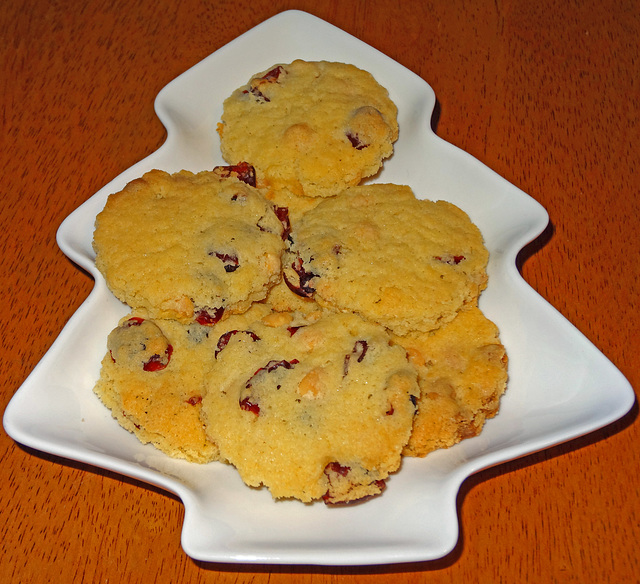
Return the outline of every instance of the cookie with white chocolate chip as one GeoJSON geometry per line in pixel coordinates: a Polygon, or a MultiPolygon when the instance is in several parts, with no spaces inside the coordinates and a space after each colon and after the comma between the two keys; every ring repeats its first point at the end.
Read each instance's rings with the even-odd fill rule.
{"type": "Polygon", "coordinates": [[[419,391],[416,370],[409,364],[404,348],[390,345],[390,338],[384,329],[353,314],[317,313],[310,315],[265,311],[264,305],[257,305],[244,315],[231,317],[213,328],[219,336],[214,363],[209,372],[202,412],[209,438],[218,445],[222,456],[237,468],[243,480],[250,486],[267,486],[275,498],[295,498],[307,502],[322,499],[329,503],[343,503],[361,499],[381,493],[388,475],[399,468],[402,450],[409,439],[419,391]]]}
{"type": "Polygon", "coordinates": [[[258,186],[265,186],[275,190],[284,187],[296,196],[321,197],[331,196],[348,186],[359,184],[363,178],[374,175],[393,151],[393,144],[398,138],[397,108],[386,91],[371,74],[352,65],[337,62],[296,60],[291,63],[275,65],[255,75],[244,85],[235,90],[225,101],[223,114],[218,129],[224,159],[231,164],[247,159],[257,168],[258,186]]]}
{"type": "Polygon", "coordinates": [[[142,443],[150,443],[168,455],[195,462],[204,463],[219,459],[219,449],[206,437],[200,414],[206,365],[214,349],[209,337],[210,327],[194,323],[188,326],[173,320],[152,320],[129,315],[110,334],[107,341],[108,350],[102,362],[101,373],[94,390],[121,426],[135,434],[142,443]]]}
{"type": "Polygon", "coordinates": [[[372,184],[350,188],[307,211],[293,227],[283,261],[284,277],[291,289],[301,296],[314,298],[321,305],[337,311],[351,311],[382,325],[401,335],[413,331],[427,332],[436,329],[453,319],[458,312],[476,301],[487,280],[486,267],[488,256],[481,233],[462,210],[448,202],[416,199],[410,187],[390,184],[372,184]]]}
{"type": "Polygon", "coordinates": [[[475,306],[458,314],[454,320],[432,333],[414,333],[401,337],[395,337],[394,342],[407,349],[411,362],[418,368],[421,393],[411,438],[404,450],[404,455],[422,457],[436,449],[449,447],[464,439],[479,435],[487,419],[497,414],[507,381],[507,355],[504,347],[500,341],[497,327],[475,306]]]}
{"type": "Polygon", "coordinates": [[[152,170],[109,197],[102,212],[97,216],[93,243],[96,254],[96,264],[114,294],[134,309],[146,311],[150,317],[177,319],[184,322],[196,321],[209,324],[217,320],[225,313],[243,312],[255,301],[263,299],[271,286],[279,281],[285,229],[277,208],[263,196],[260,191],[239,179],[237,173],[222,173],[218,170],[194,174],[186,171],[171,174],[158,170],[152,170]]]}

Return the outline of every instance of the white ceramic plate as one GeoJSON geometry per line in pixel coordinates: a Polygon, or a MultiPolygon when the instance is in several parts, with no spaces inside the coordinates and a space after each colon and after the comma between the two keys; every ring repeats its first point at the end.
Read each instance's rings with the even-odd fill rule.
{"type": "Polygon", "coordinates": [[[182,547],[194,559],[223,562],[351,565],[393,563],[435,559],[450,553],[459,538],[456,499],[461,483],[474,472],[593,431],[623,416],[633,404],[635,394],[618,370],[571,325],[524,282],[514,264],[519,250],[543,231],[549,221],[544,208],[469,155],[436,137],[429,125],[436,99],[431,88],[420,78],[376,50],[323,21],[302,12],[287,11],[261,24],[202,61],[165,87],[156,99],[156,112],[169,133],[165,145],[106,185],[62,223],[57,240],[64,254],[95,277],[95,288],[10,403],[4,415],[5,431],[18,442],[46,452],[131,476],[175,493],[185,505],[182,547]],[[409,184],[420,197],[449,200],[464,209],[481,229],[490,252],[489,285],[481,299],[482,310],[498,324],[510,357],[510,381],[499,416],[488,422],[482,435],[422,459],[406,459],[400,472],[392,477],[383,496],[345,509],[273,500],[267,491],[246,488],[233,468],[217,463],[202,466],[168,458],[119,427],[92,392],[109,332],[127,311],[107,289],[95,266],[91,244],[94,221],[108,195],[151,168],[200,171],[222,163],[215,129],[226,97],[255,73],[295,58],[349,62],[369,71],[384,85],[399,108],[400,139],[377,181],[409,184]]]}

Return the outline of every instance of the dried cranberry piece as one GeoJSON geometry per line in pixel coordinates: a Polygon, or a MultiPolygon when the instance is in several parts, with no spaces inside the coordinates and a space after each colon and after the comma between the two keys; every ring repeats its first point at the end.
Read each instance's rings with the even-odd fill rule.
{"type": "Polygon", "coordinates": [[[350,132],[346,133],[346,135],[352,146],[357,150],[361,150],[367,147],[369,145],[362,142],[357,134],[354,134],[350,132]]]}
{"type": "Polygon", "coordinates": [[[357,362],[362,362],[365,356],[368,349],[368,343],[363,340],[358,340],[355,344],[352,353],[357,355],[357,362]]]}
{"type": "Polygon", "coordinates": [[[464,255],[449,255],[445,256],[434,256],[434,259],[450,265],[458,265],[462,261],[466,259],[464,255]]]}
{"type": "Polygon", "coordinates": [[[292,369],[293,366],[299,363],[298,359],[293,359],[290,361],[284,360],[272,360],[267,363],[264,367],[259,368],[247,382],[244,388],[250,388],[252,385],[252,380],[259,374],[264,371],[268,373],[271,372],[280,367],[287,369],[292,369]]]}
{"type": "Polygon", "coordinates": [[[214,354],[214,358],[217,358],[218,355],[227,345],[232,336],[239,333],[247,334],[254,341],[260,340],[260,337],[251,331],[239,330],[231,330],[221,335],[218,341],[216,350],[214,354]]]}
{"type": "Polygon", "coordinates": [[[315,292],[315,288],[309,285],[309,281],[315,277],[317,277],[317,274],[311,272],[307,272],[303,266],[302,258],[298,258],[290,265],[294,271],[298,276],[299,280],[298,286],[290,281],[285,272],[284,279],[286,284],[293,293],[305,298],[312,298],[315,292]]]}
{"type": "Polygon", "coordinates": [[[242,400],[239,403],[240,408],[245,411],[249,411],[257,416],[260,412],[260,408],[259,405],[251,402],[249,397],[247,397],[242,400]]]}
{"type": "Polygon", "coordinates": [[[289,217],[289,211],[287,207],[282,207],[276,206],[273,210],[283,226],[282,239],[287,240],[291,232],[291,225],[289,217]]]}
{"type": "MultiPolygon", "coordinates": [[[[276,216],[279,220],[282,226],[281,237],[283,241],[287,240],[291,232],[291,226],[287,207],[282,207],[274,206],[273,209],[276,216]]],[[[265,232],[273,233],[272,229],[268,227],[264,227],[260,222],[266,217],[262,216],[256,224],[256,225],[260,231],[265,232]]]]}
{"type": "Polygon", "coordinates": [[[345,356],[343,368],[343,375],[346,376],[348,372],[350,361],[352,356],[357,356],[357,362],[360,363],[364,358],[368,349],[368,342],[363,340],[359,340],[354,344],[354,348],[352,349],[352,353],[345,356]]]}
{"type": "Polygon", "coordinates": [[[283,360],[273,360],[268,362],[264,369],[268,372],[271,372],[280,367],[284,367],[286,369],[291,369],[295,365],[300,362],[296,359],[292,359],[291,361],[283,360]]]}
{"type": "Polygon", "coordinates": [[[283,67],[279,65],[274,68],[263,75],[260,79],[267,81],[273,82],[277,81],[283,71],[283,67]]]}
{"type": "Polygon", "coordinates": [[[265,83],[276,83],[284,70],[282,66],[277,66],[260,77],[253,80],[250,89],[244,91],[244,93],[251,93],[256,97],[258,101],[264,102],[268,102],[271,100],[260,91],[259,86],[265,83]]]}
{"type": "Polygon", "coordinates": [[[228,178],[233,176],[252,187],[256,187],[256,177],[255,168],[247,162],[241,162],[235,165],[219,166],[214,167],[213,172],[222,178],[228,178]]]}
{"type": "Polygon", "coordinates": [[[339,463],[334,461],[328,464],[325,468],[325,475],[328,471],[346,477],[351,468],[347,466],[340,465],[339,463]]]}
{"type": "Polygon", "coordinates": [[[224,269],[228,273],[234,272],[239,266],[239,260],[236,254],[229,254],[217,252],[212,252],[208,255],[214,255],[223,262],[224,269]]]}
{"type": "Polygon", "coordinates": [[[187,403],[191,405],[194,406],[201,403],[203,398],[201,397],[203,396],[193,396],[186,400],[186,404],[187,403]]]}
{"type": "Polygon", "coordinates": [[[263,371],[269,373],[280,367],[284,367],[286,369],[291,369],[294,365],[299,363],[298,359],[294,359],[290,361],[284,360],[271,360],[264,366],[255,371],[251,378],[250,378],[245,385],[245,388],[249,388],[252,387],[252,380],[263,371]]]}
{"type": "Polygon", "coordinates": [[[287,330],[290,334],[290,336],[293,336],[303,325],[301,326],[291,326],[287,327],[287,330]]]}
{"type": "MultiPolygon", "coordinates": [[[[292,367],[300,362],[296,359],[292,359],[291,361],[283,360],[271,360],[263,367],[259,368],[245,384],[245,389],[249,389],[252,387],[252,383],[255,377],[264,372],[267,373],[271,372],[280,367],[287,369],[292,369],[292,367]]],[[[239,404],[242,410],[253,412],[257,416],[260,412],[260,408],[258,404],[252,401],[253,397],[249,396],[240,400],[239,404]]]]}
{"type": "Polygon", "coordinates": [[[173,351],[173,347],[169,344],[166,349],[164,356],[157,354],[152,355],[143,365],[143,371],[154,372],[159,371],[165,369],[169,363],[173,351]],[[164,360],[166,357],[166,361],[164,360]]]}
{"type": "Polygon", "coordinates": [[[208,309],[210,308],[204,308],[196,311],[195,316],[195,320],[198,324],[211,326],[219,322],[222,317],[224,312],[224,308],[220,307],[221,308],[208,309]]]}

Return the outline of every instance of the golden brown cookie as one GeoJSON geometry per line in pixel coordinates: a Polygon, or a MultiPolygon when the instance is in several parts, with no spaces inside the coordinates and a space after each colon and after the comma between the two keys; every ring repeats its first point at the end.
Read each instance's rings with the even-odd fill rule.
{"type": "Polygon", "coordinates": [[[128,184],[122,191],[109,197],[104,209],[97,217],[94,238],[97,265],[114,294],[134,309],[145,309],[150,317],[179,319],[184,322],[195,320],[204,323],[216,322],[224,313],[243,312],[254,301],[264,298],[269,290],[280,278],[281,256],[283,248],[283,224],[271,203],[257,190],[234,176],[221,176],[219,172],[203,172],[196,174],[184,171],[171,175],[162,171],[154,170],[128,184]]]}
{"type": "Polygon", "coordinates": [[[432,333],[413,334],[403,337],[395,337],[395,342],[407,350],[411,360],[418,369],[421,393],[411,438],[403,453],[408,456],[424,456],[437,448],[447,448],[465,439],[479,434],[486,420],[496,415],[507,383],[507,357],[505,349],[500,341],[497,327],[476,307],[461,312],[454,320],[432,333]]]}
{"type": "Polygon", "coordinates": [[[296,196],[324,197],[333,195],[348,186],[359,184],[362,179],[378,172],[384,159],[393,153],[393,142],[398,138],[397,109],[385,89],[369,73],[349,64],[322,61],[314,62],[297,60],[291,63],[275,65],[251,78],[247,84],[239,88],[226,100],[219,130],[223,158],[231,164],[246,160],[256,167],[259,185],[274,188],[285,187],[296,196]]]}
{"type": "Polygon", "coordinates": [[[111,411],[113,416],[123,427],[132,432],[144,443],[150,443],[170,456],[201,463],[219,459],[218,447],[207,438],[200,416],[205,371],[214,349],[208,335],[211,328],[194,323],[188,326],[172,320],[151,320],[129,315],[108,336],[108,350],[102,362],[100,377],[94,391],[111,411]]]}
{"type": "Polygon", "coordinates": [[[334,310],[355,312],[400,334],[405,334],[413,330],[428,332],[453,319],[459,310],[475,302],[486,283],[486,268],[488,254],[478,229],[461,209],[447,202],[416,199],[410,187],[387,184],[372,184],[348,189],[310,210],[293,226],[284,260],[284,276],[291,289],[301,296],[312,297],[320,304],[334,310]]]}
{"type": "Polygon", "coordinates": [[[208,374],[208,383],[202,412],[209,438],[219,446],[222,456],[235,466],[246,483],[252,486],[267,486],[275,498],[296,498],[306,502],[321,499],[331,503],[347,502],[380,493],[389,474],[397,470],[412,427],[418,389],[416,369],[408,363],[405,349],[390,344],[390,338],[383,328],[351,314],[331,313],[311,320],[300,314],[265,311],[265,306],[256,305],[247,314],[231,317],[215,326],[213,330],[219,336],[214,364],[208,374]]]}

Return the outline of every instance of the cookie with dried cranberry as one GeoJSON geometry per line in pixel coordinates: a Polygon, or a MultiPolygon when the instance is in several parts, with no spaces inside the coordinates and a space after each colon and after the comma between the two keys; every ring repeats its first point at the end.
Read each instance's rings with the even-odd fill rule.
{"type": "Polygon", "coordinates": [[[94,390],[121,426],[135,434],[142,443],[150,443],[170,456],[201,463],[219,459],[218,447],[206,436],[200,415],[203,392],[204,372],[214,348],[208,334],[212,328],[195,323],[188,325],[169,320],[152,320],[129,315],[110,334],[107,342],[108,350],[103,360],[100,376],[94,390]]]}
{"type": "Polygon", "coordinates": [[[235,466],[247,485],[268,487],[274,498],[294,498],[307,502],[323,499],[328,503],[344,503],[380,494],[388,476],[399,468],[402,450],[408,441],[414,417],[418,389],[416,369],[408,362],[404,348],[390,345],[390,337],[383,328],[351,314],[328,313],[318,318],[294,313],[271,312],[261,314],[252,322],[248,322],[247,315],[233,316],[217,325],[214,330],[220,331],[214,365],[210,368],[202,412],[209,438],[218,445],[222,456],[235,466]]]}
{"type": "Polygon", "coordinates": [[[224,101],[223,114],[218,129],[224,159],[232,164],[242,160],[250,161],[257,169],[258,184],[273,188],[286,187],[297,196],[324,197],[333,195],[348,186],[359,184],[364,178],[375,174],[393,151],[393,144],[398,138],[397,108],[385,90],[370,73],[349,64],[333,62],[296,60],[291,63],[275,65],[251,78],[247,84],[237,89],[224,101]]]}
{"type": "Polygon", "coordinates": [[[251,303],[265,297],[270,287],[279,281],[284,232],[282,209],[275,209],[260,191],[248,184],[235,172],[222,172],[218,170],[194,174],[184,170],[175,174],[154,170],[131,182],[121,191],[109,197],[103,211],[97,216],[93,243],[96,254],[96,264],[114,294],[135,309],[144,309],[152,317],[211,323],[219,319],[224,312],[232,313],[245,311],[251,303]]]}
{"type": "Polygon", "coordinates": [[[454,320],[432,333],[411,335],[395,338],[395,342],[407,350],[411,360],[418,369],[421,393],[411,438],[404,450],[405,455],[422,457],[436,449],[449,447],[465,439],[479,434],[486,420],[497,414],[507,381],[507,355],[504,347],[500,341],[498,328],[476,307],[459,313],[454,320]]]}
{"type": "Polygon", "coordinates": [[[457,312],[474,302],[486,284],[486,267],[488,256],[481,233],[462,210],[446,201],[417,200],[409,187],[389,184],[372,184],[350,188],[330,199],[323,200],[318,206],[304,214],[292,230],[283,262],[285,282],[299,295],[313,298],[321,305],[339,311],[353,311],[400,334],[405,334],[414,330],[428,332],[453,319],[457,312]]]}

